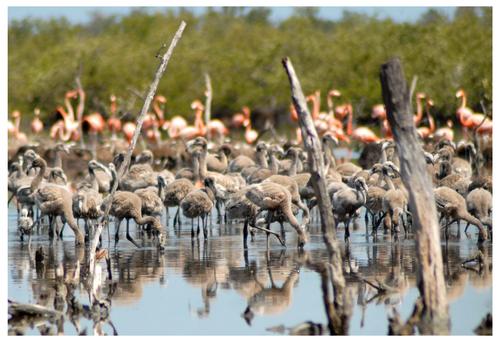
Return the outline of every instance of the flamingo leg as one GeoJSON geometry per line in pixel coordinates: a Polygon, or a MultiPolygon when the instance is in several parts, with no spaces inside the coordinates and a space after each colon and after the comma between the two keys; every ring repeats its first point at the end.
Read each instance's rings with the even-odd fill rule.
{"type": "Polygon", "coordinates": [[[131,236],[129,232],[129,220],[131,219],[127,219],[126,236],[127,240],[128,240],[134,244],[137,248],[141,248],[141,246],[137,244],[133,238],[131,236]]]}

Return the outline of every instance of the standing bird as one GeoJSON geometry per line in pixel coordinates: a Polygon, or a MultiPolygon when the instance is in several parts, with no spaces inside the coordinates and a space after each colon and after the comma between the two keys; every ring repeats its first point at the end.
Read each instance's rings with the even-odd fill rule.
{"type": "MultiPolygon", "coordinates": [[[[154,217],[150,216],[143,217],[141,209],[142,207],[142,202],[140,197],[132,192],[126,191],[117,191],[113,196],[109,195],[104,199],[101,206],[101,210],[104,210],[107,205],[111,202],[109,214],[115,217],[115,246],[119,240],[119,231],[121,222],[125,219],[127,224],[126,227],[126,238],[137,247],[140,247],[131,236],[129,230],[129,223],[130,219],[134,219],[137,225],[150,225],[154,234],[160,237],[163,230],[159,220],[154,217]]],[[[117,181],[117,173],[113,164],[109,164],[109,168],[113,176],[112,188],[117,181]]]]}
{"type": "MultiPolygon", "coordinates": [[[[200,229],[199,224],[199,219],[201,216],[202,222],[203,232],[205,240],[207,239],[207,219],[214,205],[216,191],[213,177],[208,177],[204,179],[204,188],[199,189],[195,189],[185,196],[180,205],[185,216],[192,219],[198,218],[197,236],[199,233],[200,229]]],[[[194,232],[192,227],[191,235],[194,236],[194,232]]]]}
{"type": "Polygon", "coordinates": [[[344,238],[346,243],[350,242],[350,236],[349,225],[357,210],[361,207],[365,205],[366,201],[368,188],[363,177],[359,177],[354,180],[354,188],[348,188],[337,191],[333,196],[332,202],[334,215],[336,218],[337,227],[339,222],[344,222],[345,228],[345,233],[344,238]]]}
{"type": "MultiPolygon", "coordinates": [[[[296,231],[298,235],[298,247],[303,247],[308,240],[305,230],[299,223],[293,214],[291,204],[292,206],[292,196],[286,187],[272,182],[265,182],[267,183],[254,184],[248,187],[246,193],[246,197],[252,202],[260,208],[260,211],[266,210],[269,212],[275,212],[280,211],[296,231]]],[[[270,216],[268,214],[268,225],[269,227],[270,216]]]]}
{"type": "Polygon", "coordinates": [[[40,110],[39,108],[35,108],[34,111],[34,117],[31,123],[31,129],[32,133],[36,135],[43,131],[44,127],[44,125],[42,121],[41,121],[39,117],[40,115],[40,110]]]}
{"type": "Polygon", "coordinates": [[[163,198],[163,204],[165,205],[167,214],[169,207],[178,207],[173,220],[174,229],[177,223],[179,229],[181,224],[180,219],[179,213],[180,209],[180,205],[182,201],[190,192],[194,190],[194,184],[188,179],[184,178],[176,179],[167,185],[167,184],[163,176],[159,175],[158,178],[159,188],[161,187],[164,191],[162,192],[163,198]]]}
{"type": "Polygon", "coordinates": [[[446,219],[446,224],[445,228],[447,238],[448,228],[454,221],[463,220],[476,226],[479,230],[478,242],[482,242],[488,239],[488,235],[483,226],[480,220],[473,216],[468,212],[465,199],[457,192],[445,186],[435,188],[434,193],[437,209],[446,219]]]}
{"type": "Polygon", "coordinates": [[[493,123],[489,118],[485,118],[486,116],[485,114],[475,113],[471,109],[467,107],[467,100],[465,91],[461,88],[456,94],[456,98],[461,98],[461,106],[457,109],[456,114],[459,121],[462,126],[465,134],[467,129],[477,130],[478,133],[483,134],[487,134],[492,135],[493,123]],[[479,127],[477,126],[482,125],[479,127]]]}
{"type": "Polygon", "coordinates": [[[482,188],[477,188],[471,191],[470,191],[466,198],[467,209],[469,213],[481,221],[482,224],[486,226],[491,230],[492,226],[492,221],[491,217],[492,211],[492,195],[489,191],[482,188]]]}
{"type": "Polygon", "coordinates": [[[45,173],[46,163],[42,158],[36,158],[31,164],[32,167],[40,167],[40,173],[33,180],[31,186],[32,193],[34,193],[35,202],[41,212],[40,218],[47,214],[54,219],[56,216],[60,216],[63,220],[63,222],[67,222],[70,227],[73,231],[75,236],[76,245],[80,245],[84,243],[84,238],[73,215],[72,208],[72,195],[67,189],[61,186],[53,184],[49,184],[41,185],[42,177],[43,173],[45,173]]]}

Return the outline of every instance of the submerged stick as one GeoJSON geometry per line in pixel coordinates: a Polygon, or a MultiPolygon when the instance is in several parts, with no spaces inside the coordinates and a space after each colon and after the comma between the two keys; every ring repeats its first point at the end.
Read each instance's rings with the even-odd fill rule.
{"type": "MultiPolygon", "coordinates": [[[[144,104],[138,117],[136,122],[136,126],[134,134],[124,159],[117,174],[117,181],[110,192],[111,200],[118,186],[120,178],[124,175],[129,166],[133,150],[134,150],[141,131],[143,122],[147,113],[148,112],[152,101],[155,95],[160,81],[166,70],[169,61],[172,55],[173,51],[181,37],[186,26],[186,22],[182,21],[170,44],[169,48],[162,57],[152,82],[149,87],[149,90],[145,99],[144,104]]],[[[112,204],[110,201],[106,206],[103,218],[103,222],[108,220],[109,212],[112,204]]]]}

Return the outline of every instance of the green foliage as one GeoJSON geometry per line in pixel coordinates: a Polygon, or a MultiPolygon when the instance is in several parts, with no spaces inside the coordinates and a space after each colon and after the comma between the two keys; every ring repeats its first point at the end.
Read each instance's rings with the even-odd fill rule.
{"type": "Polygon", "coordinates": [[[458,88],[464,87],[469,97],[469,106],[480,111],[480,100],[492,101],[492,8],[460,8],[451,20],[432,8],[415,23],[397,23],[391,20],[345,12],[342,19],[335,21],[320,19],[316,8],[299,8],[287,19],[279,23],[272,23],[269,8],[249,8],[225,8],[221,10],[208,9],[204,15],[196,16],[185,9],[149,13],[139,9],[124,17],[105,17],[96,12],[88,24],[72,24],[64,18],[47,20],[27,19],[9,23],[8,80],[9,110],[18,109],[29,116],[37,105],[49,122],[55,120],[54,108],[62,103],[65,91],[75,87],[75,77],[79,72],[87,95],[86,112],[106,110],[110,93],[118,96],[122,110],[137,114],[142,103],[132,94],[131,89],[144,93],[159,62],[155,57],[162,44],[170,40],[181,19],[187,20],[188,26],[169,65],[166,76],[160,85],[159,92],[168,98],[167,115],[180,114],[192,119],[191,100],[204,97],[204,73],[209,72],[214,86],[213,111],[215,116],[230,115],[248,104],[253,108],[270,106],[287,111],[290,98],[288,83],[280,62],[285,55],[291,57],[306,93],[321,89],[325,108],[324,96],[331,87],[342,91],[340,102],[351,101],[359,111],[356,115],[359,121],[369,120],[371,105],[381,102],[378,67],[393,55],[402,57],[408,79],[418,74],[417,90],[428,93],[435,102],[440,121],[453,116],[457,105],[454,95],[458,88]]]}

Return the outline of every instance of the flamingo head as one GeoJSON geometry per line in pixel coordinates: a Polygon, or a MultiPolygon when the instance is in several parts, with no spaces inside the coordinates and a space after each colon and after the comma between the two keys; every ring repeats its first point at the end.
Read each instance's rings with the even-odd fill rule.
{"type": "Polygon", "coordinates": [[[456,98],[459,98],[465,96],[465,91],[463,89],[459,89],[456,93],[456,98]]]}
{"type": "Polygon", "coordinates": [[[21,115],[20,111],[16,110],[15,109],[12,113],[12,118],[19,118],[21,115]]]}
{"type": "Polygon", "coordinates": [[[453,129],[453,121],[450,119],[449,118],[446,122],[447,127],[451,129],[452,127],[453,129]]]}
{"type": "Polygon", "coordinates": [[[339,97],[341,96],[341,92],[335,89],[334,89],[330,91],[329,91],[328,95],[334,97],[339,97]]]}
{"type": "Polygon", "coordinates": [[[427,105],[431,107],[434,106],[434,103],[432,99],[427,99],[427,105]]]}
{"type": "Polygon", "coordinates": [[[419,100],[426,98],[426,94],[421,92],[420,92],[416,94],[416,98],[419,100]]]}
{"type": "Polygon", "coordinates": [[[382,104],[377,104],[372,107],[372,113],[371,115],[372,119],[385,119],[386,117],[386,110],[384,105],[382,104]]]}
{"type": "Polygon", "coordinates": [[[323,136],[323,141],[326,143],[332,142],[338,145],[339,141],[337,137],[328,133],[323,136]]]}
{"type": "Polygon", "coordinates": [[[248,118],[250,118],[250,108],[247,106],[243,106],[242,109],[243,114],[248,118]]]}
{"type": "Polygon", "coordinates": [[[237,113],[232,116],[231,123],[233,127],[238,128],[243,126],[246,120],[244,115],[240,113],[237,113]]]}
{"type": "Polygon", "coordinates": [[[167,100],[164,96],[160,95],[156,95],[154,99],[156,101],[162,104],[164,104],[168,101],[167,100]]]}
{"type": "Polygon", "coordinates": [[[39,108],[35,108],[34,111],[35,116],[39,116],[40,114],[40,109],[39,108]]]}
{"type": "Polygon", "coordinates": [[[117,99],[115,95],[113,94],[111,95],[110,96],[110,101],[114,103],[114,101],[115,103],[117,99]]]}
{"type": "Polygon", "coordinates": [[[65,98],[71,98],[76,99],[78,95],[78,90],[71,90],[67,92],[66,91],[65,98]]]}
{"type": "Polygon", "coordinates": [[[196,100],[191,103],[191,109],[196,110],[200,110],[201,112],[204,108],[204,105],[202,104],[200,100],[196,100]]]}

